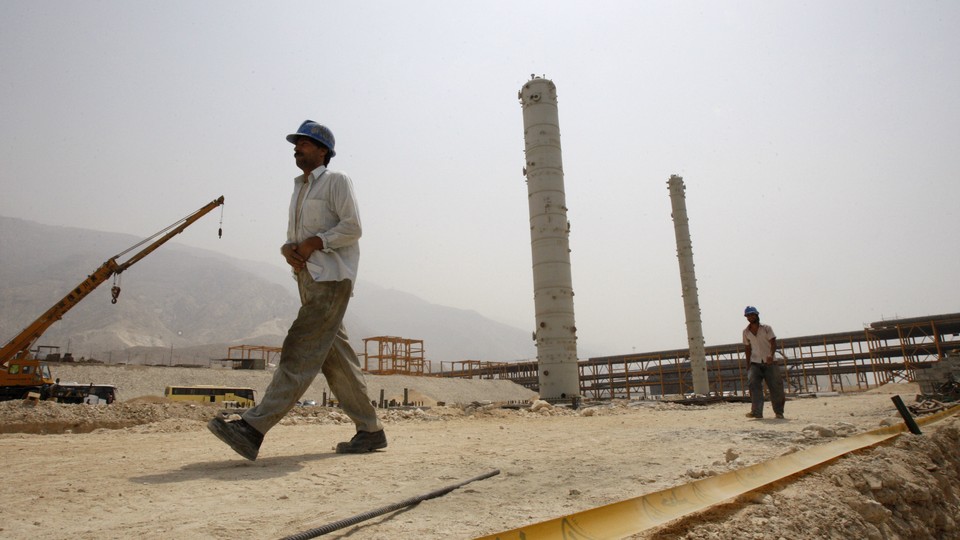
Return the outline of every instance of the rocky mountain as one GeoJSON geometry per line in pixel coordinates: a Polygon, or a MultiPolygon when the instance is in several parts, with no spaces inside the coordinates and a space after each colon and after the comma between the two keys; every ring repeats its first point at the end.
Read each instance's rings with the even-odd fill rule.
{"type": "MultiPolygon", "coordinates": [[[[111,281],[104,283],[43,334],[37,344],[61,347],[61,352],[104,361],[138,363],[205,363],[208,358],[224,358],[230,345],[279,346],[299,306],[295,286],[286,269],[278,266],[241,260],[209,251],[183,246],[172,240],[120,275],[121,293],[117,304],[110,304],[111,281]]],[[[5,343],[58,301],[109,258],[142,240],[130,235],[38,224],[30,221],[0,216],[0,342],[5,343]]],[[[345,322],[355,349],[364,352],[363,337],[392,336],[423,340],[425,355],[438,369],[441,361],[471,360],[506,361],[534,358],[537,354],[529,332],[487,319],[476,312],[432,304],[412,295],[360,280],[345,322]]]]}

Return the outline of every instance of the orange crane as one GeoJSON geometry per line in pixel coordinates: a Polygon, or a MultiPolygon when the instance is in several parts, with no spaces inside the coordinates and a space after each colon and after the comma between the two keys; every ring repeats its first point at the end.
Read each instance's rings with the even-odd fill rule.
{"type": "MultiPolygon", "coordinates": [[[[0,400],[27,398],[32,391],[44,399],[51,396],[51,389],[54,384],[49,368],[31,354],[30,349],[44,332],[92,291],[111,277],[115,279],[111,292],[112,296],[111,302],[116,304],[120,291],[116,277],[208,213],[225,202],[222,195],[195,212],[106,261],[82,282],[12,339],[0,349],[0,400]],[[123,262],[118,262],[119,258],[159,236],[161,236],[123,262]]],[[[218,234],[222,235],[222,227],[218,234]]]]}

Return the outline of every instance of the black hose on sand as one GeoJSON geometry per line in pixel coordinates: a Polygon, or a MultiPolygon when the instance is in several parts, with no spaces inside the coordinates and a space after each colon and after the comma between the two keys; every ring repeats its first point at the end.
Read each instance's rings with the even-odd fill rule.
{"type": "Polygon", "coordinates": [[[354,525],[363,521],[409,506],[415,505],[423,501],[442,496],[460,487],[473,482],[486,479],[499,474],[501,470],[495,470],[454,485],[446,487],[387,506],[328,524],[323,526],[285,537],[281,540],[308,540],[348,526],[354,525]]]}

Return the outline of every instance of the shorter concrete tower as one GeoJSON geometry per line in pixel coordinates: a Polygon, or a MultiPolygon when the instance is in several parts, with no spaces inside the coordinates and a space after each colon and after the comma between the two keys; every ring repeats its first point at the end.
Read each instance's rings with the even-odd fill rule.
{"type": "Polygon", "coordinates": [[[693,257],[685,200],[685,188],[682,177],[671,174],[668,184],[671,200],[680,273],[688,340],[690,362],[693,376],[694,393],[704,395],[709,394],[709,384],[705,358],[705,350],[693,257]]]}
{"type": "Polygon", "coordinates": [[[528,190],[536,320],[534,335],[537,347],[539,386],[540,397],[547,400],[572,400],[579,397],[580,390],[569,244],[569,227],[565,198],[558,115],[556,86],[550,80],[534,77],[518,91],[523,114],[526,165],[524,169],[528,190]]]}

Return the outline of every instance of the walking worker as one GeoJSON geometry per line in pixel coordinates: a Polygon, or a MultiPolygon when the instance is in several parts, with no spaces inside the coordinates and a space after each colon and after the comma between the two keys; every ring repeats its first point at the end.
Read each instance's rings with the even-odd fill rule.
{"type": "Polygon", "coordinates": [[[748,325],[743,331],[743,342],[745,346],[745,354],[749,363],[748,378],[748,386],[752,404],[751,412],[745,415],[749,418],[763,419],[764,398],[763,385],[765,381],[770,394],[771,403],[777,419],[784,419],[785,398],[783,385],[779,369],[775,361],[776,337],[771,326],[760,323],[759,311],[754,306],[746,306],[744,314],[748,321],[748,325]]]}
{"type": "Polygon", "coordinates": [[[387,441],[383,429],[369,398],[359,359],[350,344],[342,322],[357,277],[361,223],[351,180],[346,174],[328,169],[329,161],[336,155],[334,134],[325,126],[307,119],[286,140],[293,144],[296,166],[304,173],[295,179],[290,206],[286,241],[280,250],[298,282],[301,307],[284,341],[277,369],[259,404],[243,413],[240,420],[228,421],[218,415],[207,424],[210,431],[246,459],[255,461],[265,434],[292,409],[321,370],[344,412],[356,425],[356,433],[349,442],[341,442],[336,447],[336,453],[365,453],[387,447],[387,441]]]}

